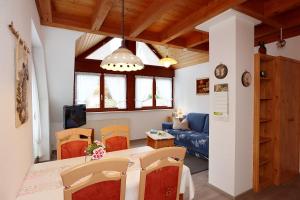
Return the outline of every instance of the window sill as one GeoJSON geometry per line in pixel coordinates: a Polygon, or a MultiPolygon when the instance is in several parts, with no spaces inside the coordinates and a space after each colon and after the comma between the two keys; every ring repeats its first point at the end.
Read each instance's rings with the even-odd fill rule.
{"type": "Polygon", "coordinates": [[[103,114],[120,113],[125,113],[142,112],[164,111],[169,111],[174,110],[173,106],[172,108],[158,108],[148,109],[144,109],[128,110],[119,110],[103,111],[89,111],[87,110],[88,115],[89,113],[94,114],[92,113],[99,114],[103,114]]]}

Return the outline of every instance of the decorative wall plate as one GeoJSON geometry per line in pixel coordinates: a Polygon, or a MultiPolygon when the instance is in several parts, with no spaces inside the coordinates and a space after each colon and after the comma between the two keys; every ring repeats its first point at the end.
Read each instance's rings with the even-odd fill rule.
{"type": "Polygon", "coordinates": [[[215,73],[215,77],[219,79],[222,79],[226,77],[228,72],[228,70],[227,66],[223,64],[220,64],[216,66],[214,73],[215,73]]]}
{"type": "Polygon", "coordinates": [[[250,72],[246,71],[242,74],[241,80],[244,87],[247,87],[251,85],[252,77],[250,72]]]}

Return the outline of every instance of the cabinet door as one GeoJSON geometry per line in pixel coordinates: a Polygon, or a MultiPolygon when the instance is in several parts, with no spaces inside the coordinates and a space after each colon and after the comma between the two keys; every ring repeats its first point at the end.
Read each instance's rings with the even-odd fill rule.
{"type": "Polygon", "coordinates": [[[280,63],[281,81],[280,79],[281,85],[280,89],[281,109],[281,121],[280,136],[279,140],[280,146],[279,153],[280,151],[280,167],[279,171],[280,183],[284,183],[289,181],[299,174],[299,140],[298,121],[297,123],[299,102],[297,98],[299,89],[297,77],[298,64],[292,61],[280,58],[280,63]]]}

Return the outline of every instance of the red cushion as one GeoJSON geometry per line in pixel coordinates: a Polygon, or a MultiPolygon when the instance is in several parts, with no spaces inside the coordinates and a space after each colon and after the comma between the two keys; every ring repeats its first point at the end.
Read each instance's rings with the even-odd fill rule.
{"type": "Polygon", "coordinates": [[[127,137],[123,136],[114,136],[116,137],[112,137],[106,140],[106,145],[105,143],[106,151],[107,152],[116,151],[126,149],[128,148],[127,143],[127,137]]]}
{"type": "Polygon", "coordinates": [[[146,182],[144,200],[176,200],[177,190],[178,179],[179,167],[175,166],[167,166],[169,167],[164,167],[147,174],[146,178],[146,182]]]}
{"type": "Polygon", "coordinates": [[[86,141],[73,141],[61,145],[61,159],[65,159],[70,158],[84,156],[85,154],[85,150],[87,147],[88,146],[88,142],[86,141]]]}
{"type": "Polygon", "coordinates": [[[120,198],[121,184],[121,180],[117,180],[119,181],[107,181],[96,183],[92,185],[90,185],[72,194],[72,200],[119,200],[120,198]]]}

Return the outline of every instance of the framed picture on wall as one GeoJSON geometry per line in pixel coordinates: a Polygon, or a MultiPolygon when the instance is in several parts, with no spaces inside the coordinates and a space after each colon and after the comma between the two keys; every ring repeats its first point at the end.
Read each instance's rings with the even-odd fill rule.
{"type": "Polygon", "coordinates": [[[199,95],[205,95],[209,94],[209,78],[200,78],[202,79],[197,79],[196,82],[196,94],[199,95]]]}

